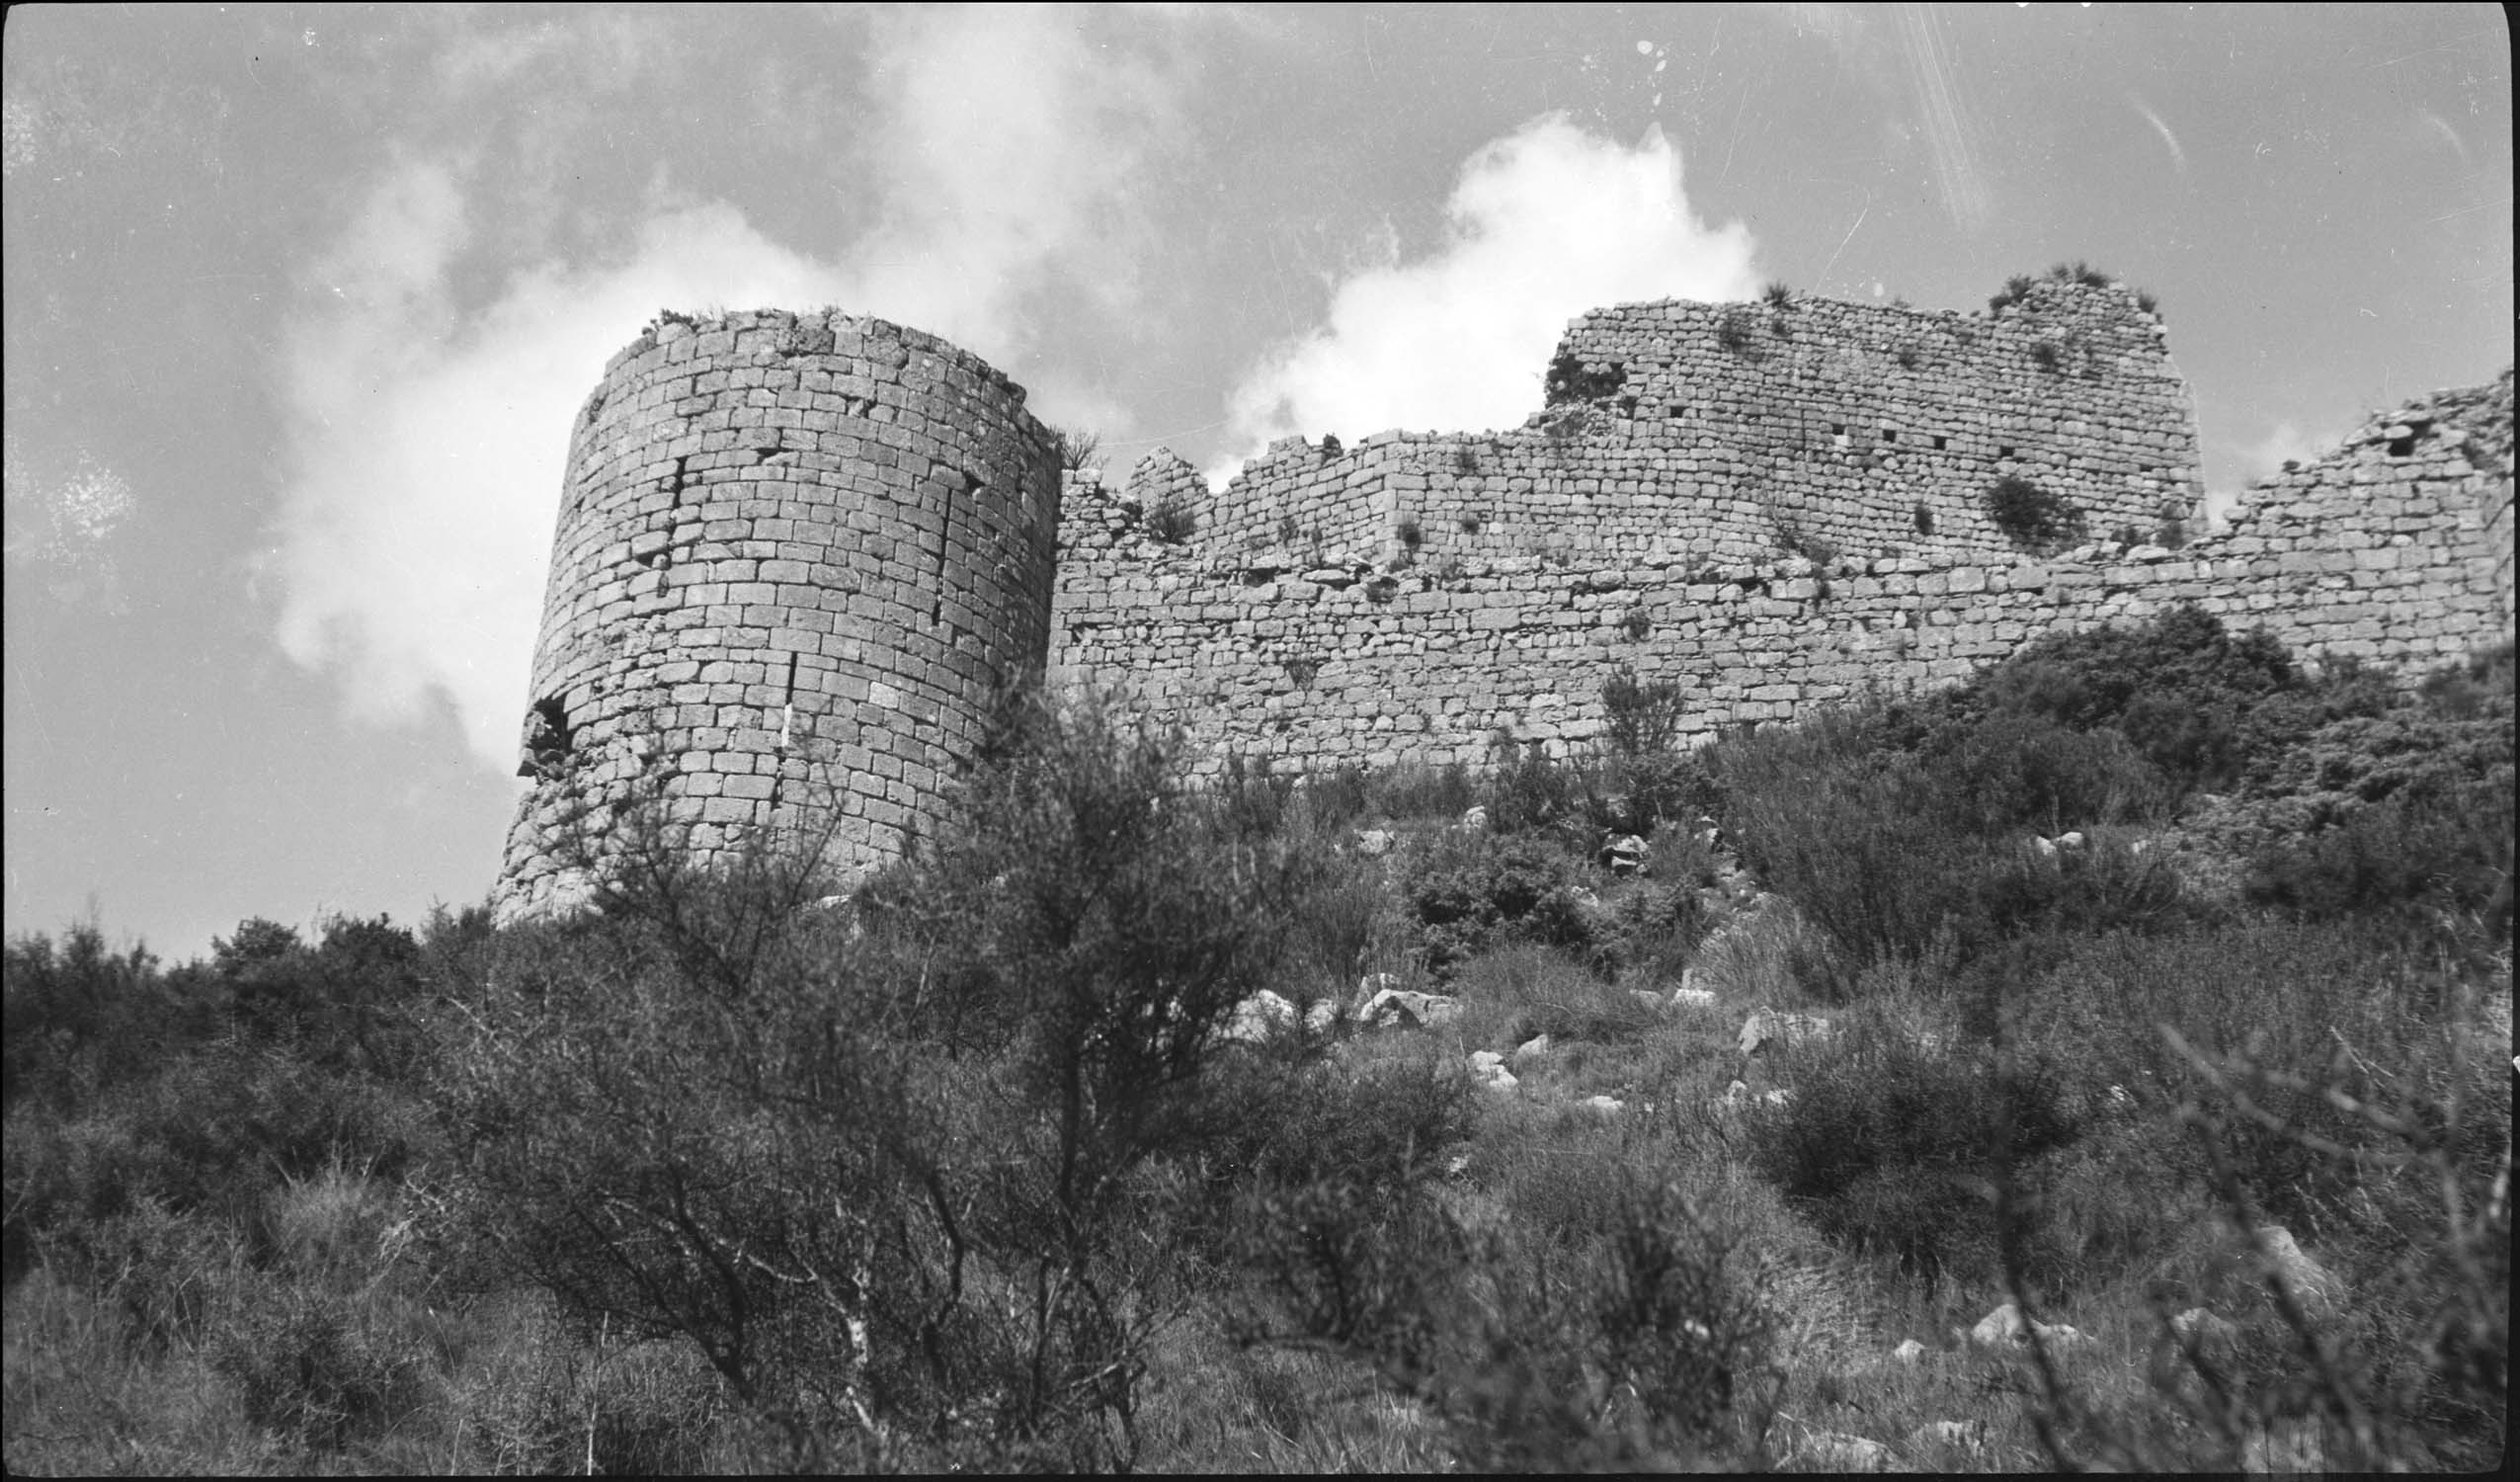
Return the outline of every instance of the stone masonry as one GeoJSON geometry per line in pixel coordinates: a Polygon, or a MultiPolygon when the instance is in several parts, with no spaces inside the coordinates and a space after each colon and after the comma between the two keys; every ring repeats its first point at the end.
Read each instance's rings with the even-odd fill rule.
{"type": "Polygon", "coordinates": [[[982,362],[928,335],[871,319],[761,312],[697,324],[668,319],[612,359],[575,427],[519,770],[534,782],[520,803],[494,903],[503,919],[565,906],[584,895],[583,866],[608,850],[625,822],[620,805],[644,800],[704,859],[776,820],[830,818],[835,864],[859,868],[893,858],[970,753],[996,689],[1011,676],[1037,673],[1044,662],[1059,488],[1055,440],[1024,408],[1024,392],[982,362]]]}
{"type": "Polygon", "coordinates": [[[1619,670],[1683,686],[1691,738],[1864,694],[1951,684],[2037,634],[2140,618],[2186,601],[2318,657],[2350,654],[2417,672],[2513,633],[2512,376],[2380,413],[2333,453],[2261,484],[2225,533],[2197,539],[2194,420],[2156,320],[2124,288],[2048,280],[1972,315],[1833,302],[1623,305],[1577,319],[1550,366],[1550,408],[1507,433],[1280,442],[1215,495],[1185,462],[1159,450],[1116,487],[1093,472],[1059,475],[1055,444],[1004,376],[930,337],[873,320],[765,313],[657,328],[614,359],[577,427],[527,723],[522,805],[496,897],[503,918],[560,907],[584,892],[571,832],[602,847],[618,803],[647,794],[707,858],[772,821],[833,815],[837,864],[878,864],[930,821],[998,686],[1040,679],[1184,729],[1212,771],[1231,753],[1305,769],[1492,761],[1502,741],[1567,755],[1600,733],[1600,684],[1619,670]],[[2008,475],[2048,490],[2080,518],[2072,537],[2030,544],[1990,518],[1986,490],[2008,475]]]}

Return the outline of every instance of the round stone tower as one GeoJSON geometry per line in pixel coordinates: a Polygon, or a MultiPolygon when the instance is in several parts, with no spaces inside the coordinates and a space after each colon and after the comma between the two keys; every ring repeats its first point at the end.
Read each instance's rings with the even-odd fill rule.
{"type": "Polygon", "coordinates": [[[614,357],[575,424],[527,712],[520,775],[532,779],[512,828],[493,904],[503,921],[570,906],[585,896],[584,866],[620,844],[624,804],[645,799],[703,862],[766,826],[812,817],[833,819],[832,863],[854,869],[895,858],[910,830],[933,820],[955,766],[969,757],[997,687],[1038,675],[1046,655],[1060,484],[1056,440],[1025,408],[1025,391],[980,360],[929,335],[875,319],[758,311],[693,323],[670,317],[614,357]]]}

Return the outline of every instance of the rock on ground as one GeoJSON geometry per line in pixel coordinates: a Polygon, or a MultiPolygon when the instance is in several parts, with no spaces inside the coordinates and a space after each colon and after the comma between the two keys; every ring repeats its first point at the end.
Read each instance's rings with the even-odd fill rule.
{"type": "Polygon", "coordinates": [[[1831,1024],[1825,1018],[1762,1009],[1749,1016],[1740,1032],[1739,1045],[1742,1055],[1751,1055],[1768,1048],[1829,1041],[1835,1034],[1831,1024]]]}

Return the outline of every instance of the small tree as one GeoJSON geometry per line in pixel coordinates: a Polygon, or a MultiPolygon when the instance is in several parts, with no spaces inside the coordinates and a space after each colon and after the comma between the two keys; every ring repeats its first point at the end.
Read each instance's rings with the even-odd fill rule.
{"type": "Polygon", "coordinates": [[[1188,792],[1178,740],[1027,701],[1010,706],[967,782],[961,812],[905,864],[862,886],[844,916],[818,908],[819,829],[765,838],[731,866],[701,871],[674,851],[672,829],[616,828],[631,844],[606,883],[607,916],[520,933],[471,1007],[476,1027],[453,1097],[467,1174],[462,1226],[589,1331],[691,1342],[740,1400],[821,1453],[865,1466],[1127,1467],[1136,1453],[1132,1422],[1149,1337],[1170,1311],[1162,1164],[1187,1160],[1234,1122],[1201,1080],[1228,1016],[1261,982],[1306,874],[1293,856],[1188,792]]]}

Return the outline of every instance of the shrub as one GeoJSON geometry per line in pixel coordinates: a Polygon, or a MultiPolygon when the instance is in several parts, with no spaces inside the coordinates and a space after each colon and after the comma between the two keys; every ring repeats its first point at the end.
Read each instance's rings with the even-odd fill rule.
{"type": "Polygon", "coordinates": [[[1738,307],[1727,309],[1720,318],[1716,332],[1717,342],[1726,350],[1736,352],[1743,350],[1750,341],[1752,320],[1749,313],[1738,307]]]}
{"type": "Polygon", "coordinates": [[[1676,681],[1639,681],[1632,668],[1622,666],[1603,680],[1600,695],[1605,716],[1604,739],[1612,756],[1626,760],[1666,752],[1675,744],[1684,707],[1682,688],[1676,681]]]}
{"type": "Polygon", "coordinates": [[[1999,313],[2002,309],[2024,300],[2034,286],[2035,281],[2027,276],[2015,276],[2007,281],[2002,290],[1989,299],[1990,312],[1999,313]]]}
{"type": "Polygon", "coordinates": [[[1310,880],[1299,861],[1241,814],[1188,793],[1177,742],[1018,702],[989,734],[954,820],[904,864],[857,891],[855,939],[826,912],[800,912],[787,883],[812,878],[818,849],[740,864],[729,877],[635,864],[618,878],[612,915],[563,933],[527,934],[480,1000],[452,1101],[466,1155],[463,1225],[516,1272],[554,1295],[577,1331],[691,1343],[746,1409],[911,1463],[1127,1465],[1135,1445],[1127,1427],[1148,1335],[1170,1309],[1164,1189],[1242,1116],[1202,1080],[1228,1015],[1274,971],[1281,927],[1310,880]]]}
{"type": "Polygon", "coordinates": [[[1764,1175],[1823,1231],[1860,1251],[1885,1254],[1927,1280],[1981,1280],[1997,1272],[1993,1185],[2010,1162],[2026,1162],[2073,1139],[2074,1132],[2053,1071],[2035,1062],[2002,1072],[1984,1062],[1943,1057],[1889,1035],[1850,1041],[1846,1048],[1799,1050],[1789,1073],[1794,1097],[1782,1108],[1761,1110],[1748,1118],[1752,1159],[1764,1175]]]}
{"type": "Polygon", "coordinates": [[[1613,364],[1597,368],[1588,365],[1570,348],[1562,348],[1550,362],[1544,383],[1544,406],[1550,407],[1590,402],[1617,394],[1627,382],[1625,366],[1613,364]]]}
{"type": "Polygon", "coordinates": [[[1183,543],[1194,537],[1197,528],[1196,510],[1186,501],[1168,496],[1148,510],[1146,518],[1149,534],[1162,542],[1173,544],[1183,543]]]}
{"type": "Polygon", "coordinates": [[[1773,308],[1782,308],[1790,304],[1795,293],[1791,286],[1781,281],[1769,281],[1761,289],[1761,299],[1773,308]]]}
{"type": "Polygon", "coordinates": [[[1755,1461],[1778,1395],[1763,1278],[1743,1238],[1658,1178],[1618,1165],[1605,1192],[1606,1219],[1578,1237],[1472,1232],[1428,1203],[1381,1216],[1331,1184],[1261,1203],[1254,1212],[1251,1258],[1267,1278],[1275,1309],[1249,1320],[1255,1341],[1328,1346],[1427,1409],[1460,1466],[1485,1470],[1656,1469],[1694,1463],[1755,1461]]]}
{"type": "Polygon", "coordinates": [[[1536,741],[1520,748],[1503,740],[1498,745],[1499,762],[1488,781],[1484,798],[1493,828],[1500,833],[1510,834],[1546,828],[1573,816],[1581,797],[1581,784],[1572,770],[1552,764],[1536,741]]]}
{"type": "Polygon", "coordinates": [[[2068,500],[2018,475],[2005,475],[1988,488],[1982,501],[1992,520],[2008,537],[2029,548],[2049,547],[2079,535],[2083,530],[2082,516],[2068,500]]]}
{"type": "Polygon", "coordinates": [[[1563,907],[1569,873],[1564,859],[1539,838],[1473,835],[1448,836],[1408,864],[1403,888],[1410,912],[1420,931],[1428,971],[1446,977],[1465,961],[1504,940],[1552,941],[1577,946],[1576,918],[1563,907]]]}

